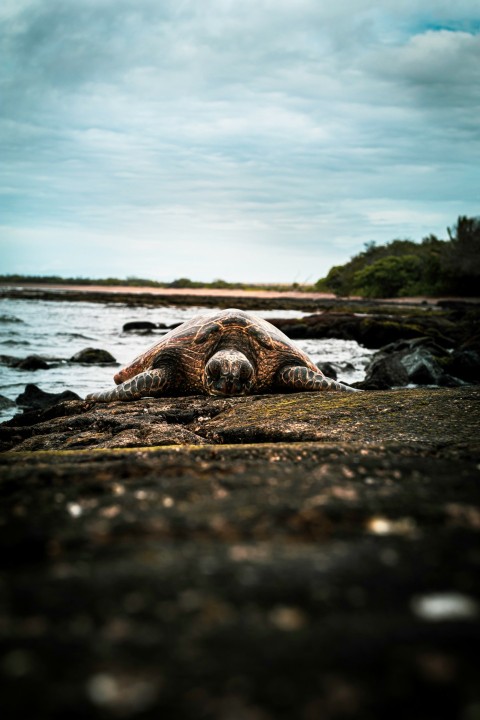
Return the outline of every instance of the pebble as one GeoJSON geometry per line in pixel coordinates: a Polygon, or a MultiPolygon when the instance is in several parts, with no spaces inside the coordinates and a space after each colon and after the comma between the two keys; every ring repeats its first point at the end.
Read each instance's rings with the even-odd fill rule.
{"type": "Polygon", "coordinates": [[[479,604],[473,597],[452,591],[451,592],[435,593],[414,596],[411,600],[410,606],[413,613],[418,617],[424,620],[432,622],[458,620],[470,620],[477,617],[480,609],[479,604]]]}
{"type": "Polygon", "coordinates": [[[269,614],[270,622],[279,629],[283,631],[290,632],[298,630],[305,626],[307,621],[306,615],[298,607],[284,606],[276,606],[269,614]]]}
{"type": "Polygon", "coordinates": [[[71,502],[67,504],[67,510],[70,515],[75,518],[80,517],[83,511],[81,506],[77,503],[71,502]]]}

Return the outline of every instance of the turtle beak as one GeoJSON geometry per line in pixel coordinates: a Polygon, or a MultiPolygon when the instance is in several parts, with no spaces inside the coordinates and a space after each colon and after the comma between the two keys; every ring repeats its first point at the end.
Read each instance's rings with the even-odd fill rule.
{"type": "Polygon", "coordinates": [[[235,350],[223,350],[216,353],[210,359],[206,365],[204,383],[208,394],[222,396],[232,396],[245,395],[249,393],[253,384],[254,376],[254,370],[252,365],[244,354],[235,350]]]}

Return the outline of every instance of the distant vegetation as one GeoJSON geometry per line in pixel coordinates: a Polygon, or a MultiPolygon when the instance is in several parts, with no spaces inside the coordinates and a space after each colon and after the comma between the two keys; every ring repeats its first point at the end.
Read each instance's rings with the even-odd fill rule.
{"type": "Polygon", "coordinates": [[[66,278],[54,275],[45,276],[10,274],[8,275],[0,275],[0,283],[20,284],[25,283],[44,284],[77,285],[92,286],[90,285],[109,286],[150,287],[160,288],[209,289],[260,290],[271,290],[280,291],[313,289],[313,286],[301,286],[297,283],[287,284],[258,284],[232,283],[219,279],[210,282],[194,281],[188,278],[178,278],[171,282],[163,282],[129,276],[125,279],[115,278],[100,278],[70,277],[66,278]]]}
{"type": "Polygon", "coordinates": [[[449,240],[441,240],[431,234],[418,244],[410,240],[396,240],[378,247],[374,242],[366,244],[364,251],[353,257],[344,265],[332,267],[327,276],[315,283],[315,290],[332,292],[340,296],[358,295],[371,298],[413,296],[417,295],[436,296],[447,294],[462,296],[480,296],[480,217],[470,218],[463,216],[458,218],[456,225],[453,229],[447,228],[449,240]]]}
{"type": "Polygon", "coordinates": [[[80,277],[66,278],[55,276],[0,275],[0,282],[11,283],[61,284],[168,288],[203,289],[263,290],[286,291],[291,290],[328,292],[345,297],[356,295],[373,298],[388,297],[402,297],[419,295],[436,296],[448,294],[460,296],[480,296],[480,217],[471,218],[461,215],[453,229],[447,228],[448,240],[442,240],[431,234],[419,243],[409,240],[397,239],[383,245],[373,242],[365,244],[365,250],[351,258],[346,264],[332,267],[326,277],[319,280],[314,285],[286,284],[257,284],[233,283],[218,279],[208,283],[182,277],[169,282],[161,282],[137,277],[92,279],[80,277]]]}

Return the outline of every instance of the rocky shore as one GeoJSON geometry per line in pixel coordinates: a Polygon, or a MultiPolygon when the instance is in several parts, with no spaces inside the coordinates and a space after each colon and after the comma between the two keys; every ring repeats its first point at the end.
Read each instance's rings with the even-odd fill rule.
{"type": "Polygon", "coordinates": [[[333,296],[307,294],[298,292],[288,293],[263,291],[193,290],[121,287],[25,285],[19,287],[0,283],[0,297],[54,301],[71,301],[124,304],[133,307],[160,307],[174,304],[178,306],[195,306],[217,308],[235,307],[243,310],[262,309],[276,309],[313,310],[324,305],[335,305],[337,301],[333,296]]]}
{"type": "Polygon", "coordinates": [[[381,718],[478,718],[480,703],[478,644],[480,637],[480,388],[473,386],[452,388],[282,395],[224,399],[193,397],[93,405],[77,399],[21,414],[0,426],[0,536],[2,542],[0,700],[1,717],[178,718],[235,720],[381,718]]]}
{"type": "MultiPolygon", "coordinates": [[[[285,293],[244,293],[240,295],[196,294],[169,295],[162,291],[146,293],[126,289],[115,292],[106,289],[14,288],[2,287],[0,291],[4,296],[56,300],[84,300],[121,303],[128,305],[162,305],[177,301],[181,304],[227,307],[232,305],[246,309],[293,309],[312,312],[307,315],[295,318],[269,318],[270,322],[293,339],[331,339],[354,340],[362,346],[376,351],[366,369],[366,377],[355,385],[361,389],[378,390],[414,385],[452,387],[478,383],[480,379],[480,304],[474,300],[442,300],[397,302],[354,299],[340,299],[296,293],[295,297],[285,293]]],[[[44,358],[34,354],[22,358],[0,354],[0,364],[23,370],[50,369],[61,363],[106,364],[115,362],[115,358],[103,349],[89,347],[69,358],[44,358]]],[[[172,325],[140,319],[125,323],[119,332],[158,336],[179,324],[172,325]]],[[[319,364],[319,368],[327,375],[343,381],[342,372],[345,368],[319,364]]],[[[20,405],[28,408],[28,397],[22,394],[20,405]]]]}
{"type": "Polygon", "coordinates": [[[60,285],[25,283],[19,284],[0,283],[0,298],[57,301],[108,303],[122,304],[134,307],[150,307],[171,305],[222,308],[234,307],[245,310],[266,309],[289,309],[310,312],[345,309],[360,312],[371,312],[375,310],[382,312],[396,312],[411,308],[425,311],[439,309],[445,305],[456,305],[480,308],[479,298],[459,299],[405,298],[388,300],[380,299],[366,299],[358,297],[337,298],[333,294],[295,291],[208,289],[181,289],[145,288],[129,286],[60,285]]]}
{"type": "MultiPolygon", "coordinates": [[[[225,720],[331,720],[392,718],[477,720],[480,716],[480,677],[477,658],[480,629],[480,336],[478,304],[462,302],[391,303],[306,297],[201,296],[184,294],[174,302],[220,307],[299,309],[309,315],[272,321],[292,338],[350,338],[375,351],[362,383],[365,393],[307,393],[232,398],[184,397],[95,405],[68,391],[51,395],[30,383],[15,402],[25,411],[0,426],[0,538],[2,544],[0,586],[0,717],[5,718],[173,718],[225,720]]],[[[18,297],[159,305],[173,302],[162,294],[25,288],[18,297]]],[[[55,368],[39,356],[4,357],[0,361],[20,371],[55,368]]],[[[85,348],[66,363],[114,363],[98,348],[85,348]]],[[[122,328],[125,333],[163,332],[168,327],[140,320],[122,328]]]]}
{"type": "MultiPolygon", "coordinates": [[[[362,389],[376,390],[413,385],[455,386],[480,382],[480,309],[475,303],[461,302],[442,302],[435,309],[422,306],[393,308],[386,306],[364,308],[365,312],[340,312],[332,310],[295,319],[273,318],[271,322],[292,338],[338,338],[346,340],[354,340],[364,347],[377,349],[366,369],[366,378],[355,385],[362,389]]],[[[328,375],[329,369],[320,368],[328,375]]]]}

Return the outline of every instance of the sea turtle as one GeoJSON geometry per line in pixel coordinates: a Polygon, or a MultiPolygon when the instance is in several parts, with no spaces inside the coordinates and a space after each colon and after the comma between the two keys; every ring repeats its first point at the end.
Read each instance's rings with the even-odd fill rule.
{"type": "Polygon", "coordinates": [[[155,345],[114,376],[117,388],[88,395],[85,400],[95,402],[128,401],[143,397],[174,396],[200,394],[219,396],[233,396],[274,392],[292,392],[334,390],[355,392],[355,389],[324,376],[311,359],[284,334],[264,319],[237,309],[226,309],[218,312],[198,315],[170,331],[155,345]]]}

